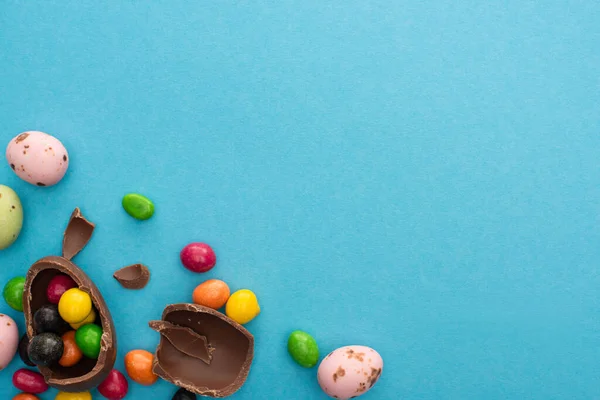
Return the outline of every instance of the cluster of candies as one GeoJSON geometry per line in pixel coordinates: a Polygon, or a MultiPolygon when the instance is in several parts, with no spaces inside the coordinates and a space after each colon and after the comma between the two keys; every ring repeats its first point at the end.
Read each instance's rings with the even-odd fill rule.
{"type": "MultiPolygon", "coordinates": [[[[36,334],[29,340],[27,334],[23,335],[18,346],[18,353],[24,363],[30,366],[57,367],[70,368],[75,367],[85,358],[93,360],[97,359],[101,348],[102,329],[96,322],[98,313],[94,308],[89,294],[78,288],[76,283],[67,275],[57,274],[49,281],[46,291],[47,304],[41,306],[33,313],[33,327],[36,334]]],[[[13,376],[13,385],[24,393],[16,396],[15,400],[36,399],[33,395],[45,392],[49,388],[40,373],[23,368],[16,371],[13,376]]],[[[122,399],[127,392],[128,385],[124,376],[114,369],[98,389],[103,396],[112,400],[122,399]]],[[[22,301],[24,278],[17,277],[8,282],[3,292],[6,302],[14,309],[22,312],[22,301]]],[[[70,393],[62,392],[57,395],[56,400],[84,400],[92,396],[88,393],[70,393]]]]}

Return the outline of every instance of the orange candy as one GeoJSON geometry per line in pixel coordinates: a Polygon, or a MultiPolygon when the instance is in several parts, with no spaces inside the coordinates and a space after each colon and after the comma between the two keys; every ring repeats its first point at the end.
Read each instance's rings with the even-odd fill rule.
{"type": "Polygon", "coordinates": [[[230,296],[230,290],[227,284],[220,280],[214,279],[210,279],[197,286],[193,292],[193,303],[215,309],[219,309],[225,305],[230,296]]]}
{"type": "Polygon", "coordinates": [[[36,396],[32,394],[24,393],[20,393],[22,394],[16,394],[18,395],[14,396],[12,400],[38,400],[40,399],[36,396]]]}
{"type": "Polygon", "coordinates": [[[152,372],[152,366],[153,356],[150,352],[143,350],[132,350],[125,355],[125,365],[126,371],[130,378],[139,384],[149,386],[155,383],[159,377],[152,372]]]}
{"type": "Polygon", "coordinates": [[[64,347],[63,354],[60,360],[59,359],[59,364],[64,367],[70,367],[75,365],[82,359],[83,355],[76,343],[75,336],[76,331],[72,330],[64,334],[62,337],[64,347]]]}

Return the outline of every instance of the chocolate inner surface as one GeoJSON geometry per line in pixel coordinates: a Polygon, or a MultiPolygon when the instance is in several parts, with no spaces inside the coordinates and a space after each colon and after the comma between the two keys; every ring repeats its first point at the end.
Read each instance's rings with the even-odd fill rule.
{"type": "MultiPolygon", "coordinates": [[[[32,283],[31,290],[31,299],[30,303],[31,311],[31,315],[34,315],[37,310],[42,306],[49,303],[46,297],[46,290],[51,279],[60,273],[60,271],[53,269],[44,269],[37,274],[32,283]]],[[[50,367],[53,376],[52,377],[56,379],[64,379],[81,376],[88,373],[93,369],[97,362],[96,360],[83,357],[79,363],[71,367],[63,367],[57,364],[50,367]]],[[[76,277],[73,277],[78,284],[76,277]]],[[[34,331],[34,334],[39,333],[34,331]]]]}
{"type": "Polygon", "coordinates": [[[199,359],[208,364],[211,362],[214,348],[209,345],[206,337],[195,332],[189,328],[184,327],[165,321],[154,321],[150,323],[150,327],[164,336],[173,346],[186,355],[199,359]]]}
{"type": "Polygon", "coordinates": [[[115,272],[113,276],[124,288],[131,289],[141,289],[145,287],[149,281],[150,277],[150,273],[148,269],[145,265],[139,264],[134,264],[120,269],[115,272]]]}
{"type": "Polygon", "coordinates": [[[175,380],[198,388],[203,387],[217,390],[222,389],[235,382],[246,361],[250,344],[249,338],[233,326],[219,317],[206,313],[183,310],[171,311],[163,320],[179,326],[189,328],[198,334],[206,337],[209,346],[213,349],[211,361],[209,365],[201,359],[184,353],[177,348],[189,345],[191,341],[196,339],[192,336],[178,337],[170,335],[172,340],[185,341],[176,347],[168,340],[163,337],[157,349],[157,356],[159,361],[160,369],[175,380]]]}

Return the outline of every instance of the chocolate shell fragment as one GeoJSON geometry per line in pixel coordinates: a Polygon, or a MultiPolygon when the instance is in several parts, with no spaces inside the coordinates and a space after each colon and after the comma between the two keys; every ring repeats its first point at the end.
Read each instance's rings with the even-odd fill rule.
{"type": "Polygon", "coordinates": [[[63,244],[63,257],[49,256],[41,259],[33,264],[28,271],[24,288],[23,303],[27,336],[31,338],[38,333],[35,329],[33,321],[33,316],[38,309],[47,304],[46,290],[51,279],[58,274],[65,274],[72,278],[80,289],[86,292],[90,295],[97,317],[95,323],[102,327],[101,348],[98,359],[83,358],[77,365],[68,368],[57,365],[38,367],[48,385],[57,389],[68,392],[78,392],[90,390],[103,382],[113,368],[117,352],[117,340],[113,321],[107,306],[99,290],[86,274],[69,259],[78,253],[87,243],[92,235],[94,225],[83,217],[77,208],[72,215],[65,233],[63,244]]]}
{"type": "Polygon", "coordinates": [[[254,337],[242,326],[218,311],[197,304],[170,304],[165,308],[161,321],[150,321],[149,326],[161,334],[160,342],[157,348],[153,363],[153,372],[162,378],[193,393],[216,398],[226,397],[238,391],[246,380],[252,363],[254,351],[254,337]]]}
{"type": "Polygon", "coordinates": [[[150,274],[149,270],[145,265],[141,264],[135,264],[120,269],[113,274],[113,276],[123,287],[127,289],[131,289],[135,290],[144,288],[148,283],[150,278],[150,274]]]}

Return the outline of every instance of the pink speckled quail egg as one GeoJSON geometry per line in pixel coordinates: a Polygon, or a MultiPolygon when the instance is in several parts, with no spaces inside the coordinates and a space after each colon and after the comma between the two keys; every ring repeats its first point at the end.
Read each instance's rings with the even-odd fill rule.
{"type": "Polygon", "coordinates": [[[4,369],[11,361],[15,355],[17,350],[19,339],[18,329],[14,320],[5,314],[0,314],[0,370],[4,369]]]}
{"type": "Polygon", "coordinates": [[[333,398],[342,399],[348,399],[362,395],[371,389],[379,379],[383,369],[383,361],[380,355],[374,349],[364,346],[351,345],[339,348],[335,350],[325,357],[319,366],[317,375],[319,384],[326,394],[333,398]]]}
{"type": "Polygon", "coordinates": [[[9,165],[20,178],[34,185],[41,186],[51,186],[57,184],[64,176],[68,168],[69,162],[69,156],[65,147],[59,140],[52,136],[43,132],[37,131],[28,131],[18,135],[10,141],[7,147],[6,154],[9,165]]]}

